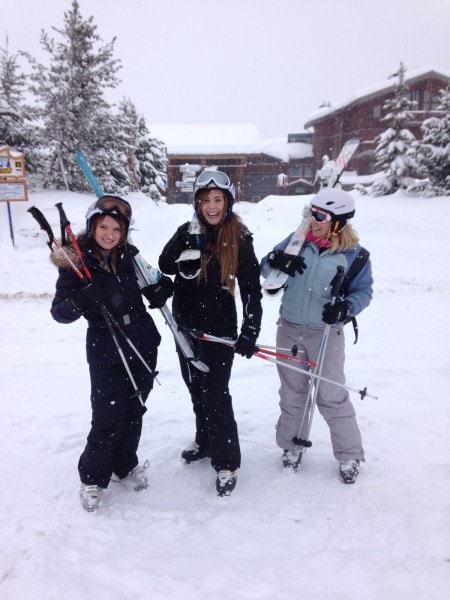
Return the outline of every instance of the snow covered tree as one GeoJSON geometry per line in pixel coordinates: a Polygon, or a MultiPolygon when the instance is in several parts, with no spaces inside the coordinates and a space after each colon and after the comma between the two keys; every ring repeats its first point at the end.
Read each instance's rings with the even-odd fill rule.
{"type": "Polygon", "coordinates": [[[370,193],[376,196],[390,194],[402,188],[407,188],[410,182],[410,177],[414,174],[416,165],[413,157],[409,152],[415,137],[407,127],[407,123],[412,120],[411,111],[414,103],[408,98],[408,87],[405,82],[405,69],[402,62],[397,75],[399,79],[393,98],[386,101],[383,108],[387,113],[381,120],[389,124],[389,128],[375,138],[376,148],[375,153],[376,167],[384,173],[383,177],[371,186],[370,193]]]}
{"type": "Polygon", "coordinates": [[[135,105],[128,99],[124,99],[119,106],[119,122],[120,138],[122,142],[122,148],[123,164],[131,191],[139,190],[148,195],[155,201],[161,200],[164,195],[167,177],[167,158],[164,146],[161,141],[151,137],[143,116],[138,114],[135,105]]]}
{"type": "MultiPolygon", "coordinates": [[[[437,108],[440,115],[426,119],[421,126],[423,135],[422,140],[413,143],[413,151],[419,173],[428,179],[423,192],[426,196],[450,195],[450,88],[440,90],[440,102],[437,108]]],[[[411,191],[423,191],[419,187],[411,187],[411,191]]]]}
{"type": "Polygon", "coordinates": [[[16,141],[20,135],[21,103],[22,103],[23,90],[25,85],[24,76],[17,73],[18,69],[17,56],[10,55],[8,51],[8,42],[6,39],[6,48],[0,48],[0,144],[6,144],[12,146],[17,146],[16,141]]]}
{"type": "Polygon", "coordinates": [[[164,198],[167,185],[167,170],[168,160],[165,146],[162,141],[152,137],[146,125],[144,117],[141,116],[138,123],[138,131],[139,135],[136,155],[139,166],[139,186],[141,191],[150,196],[153,200],[158,201],[164,198]]]}
{"type": "Polygon", "coordinates": [[[38,148],[37,131],[33,125],[31,111],[25,106],[24,97],[26,86],[26,75],[19,72],[19,67],[16,55],[10,55],[8,47],[8,39],[6,38],[5,48],[0,48],[0,144],[8,145],[21,152],[26,156],[26,168],[31,174],[39,168],[40,156],[38,148]]]}
{"type": "Polygon", "coordinates": [[[40,44],[50,56],[50,67],[39,64],[29,53],[24,53],[32,67],[30,89],[38,100],[37,115],[42,123],[41,136],[48,148],[48,160],[44,182],[46,186],[52,185],[78,191],[87,190],[88,186],[75,161],[74,151],[79,147],[84,150],[99,181],[103,188],[114,193],[119,187],[109,167],[117,162],[116,150],[111,141],[116,135],[116,122],[110,106],[104,98],[106,88],[114,88],[119,84],[116,74],[120,68],[120,61],[113,59],[115,39],[99,48],[100,37],[96,32],[97,28],[92,17],[83,21],[77,0],[72,0],[71,10],[64,13],[64,29],[51,28],[63,38],[58,43],[42,30],[40,44]]]}

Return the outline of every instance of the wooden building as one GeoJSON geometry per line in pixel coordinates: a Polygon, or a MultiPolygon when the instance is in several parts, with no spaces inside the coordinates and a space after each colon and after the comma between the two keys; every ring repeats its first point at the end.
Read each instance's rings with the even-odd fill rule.
{"type": "MultiPolygon", "coordinates": [[[[348,168],[362,175],[375,173],[375,138],[388,127],[387,123],[381,120],[384,115],[383,107],[386,101],[394,97],[397,77],[392,77],[382,83],[360,91],[344,102],[331,106],[322,107],[312,115],[305,124],[305,128],[313,128],[314,171],[320,169],[325,155],[334,160],[345,142],[352,138],[359,138],[361,143],[348,168]]],[[[450,74],[428,69],[421,69],[414,71],[406,71],[405,82],[408,86],[410,98],[416,103],[412,113],[412,119],[408,127],[418,140],[422,137],[420,126],[424,120],[436,114],[436,109],[439,102],[439,90],[450,85],[450,74]]]]}
{"type": "Polygon", "coordinates": [[[312,164],[313,160],[311,138],[307,133],[304,139],[293,136],[284,139],[261,141],[256,125],[157,125],[149,127],[151,133],[165,144],[169,161],[166,198],[169,203],[187,203],[192,201],[193,184],[197,173],[205,167],[213,167],[226,172],[235,184],[237,201],[257,202],[267,195],[289,193],[293,186],[287,187],[288,183],[307,173],[312,177],[312,164]]]}

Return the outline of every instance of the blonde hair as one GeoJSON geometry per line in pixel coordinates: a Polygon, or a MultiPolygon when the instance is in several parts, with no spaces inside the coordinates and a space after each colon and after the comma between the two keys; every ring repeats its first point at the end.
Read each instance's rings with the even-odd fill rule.
{"type": "MultiPolygon", "coordinates": [[[[231,215],[226,217],[217,228],[217,233],[215,246],[211,248],[216,256],[221,268],[221,282],[227,289],[230,294],[234,296],[235,286],[235,279],[238,266],[239,244],[244,232],[245,227],[239,217],[232,212],[231,215]]],[[[202,253],[201,269],[197,279],[198,283],[206,274],[208,256],[202,253]]],[[[195,199],[195,207],[197,214],[199,211],[199,206],[203,198],[209,193],[210,189],[200,190],[195,199]]],[[[225,215],[228,215],[228,197],[224,190],[220,190],[223,195],[225,203],[225,215]]],[[[205,224],[200,220],[200,224],[203,231],[205,231],[205,224]]]]}
{"type": "MultiPolygon", "coordinates": [[[[345,227],[338,233],[332,233],[329,237],[331,244],[329,248],[330,252],[335,253],[344,251],[356,245],[359,241],[359,236],[350,223],[347,223],[345,227]]],[[[311,230],[311,224],[309,224],[307,228],[306,233],[307,235],[311,230]]]]}

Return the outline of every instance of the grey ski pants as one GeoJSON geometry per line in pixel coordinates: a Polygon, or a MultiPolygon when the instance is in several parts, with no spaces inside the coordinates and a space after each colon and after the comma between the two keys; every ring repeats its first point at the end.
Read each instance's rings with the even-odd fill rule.
{"type": "MultiPolygon", "coordinates": [[[[353,459],[364,461],[364,454],[360,431],[357,424],[354,407],[349,399],[348,390],[326,382],[320,381],[317,398],[317,408],[329,426],[333,453],[337,460],[353,459]]],[[[303,431],[299,431],[306,402],[311,378],[306,374],[277,365],[281,386],[279,390],[281,412],[276,429],[276,441],[279,447],[285,449],[295,448],[292,438],[299,435],[305,440],[307,420],[304,421],[303,431]]],[[[296,325],[280,318],[277,324],[277,347],[289,348],[297,344],[299,358],[316,362],[319,349],[323,335],[323,329],[296,325]]],[[[345,338],[343,329],[331,327],[323,365],[322,376],[345,385],[344,365],[345,359],[345,338]]],[[[303,367],[306,371],[308,366],[303,367]]]]}

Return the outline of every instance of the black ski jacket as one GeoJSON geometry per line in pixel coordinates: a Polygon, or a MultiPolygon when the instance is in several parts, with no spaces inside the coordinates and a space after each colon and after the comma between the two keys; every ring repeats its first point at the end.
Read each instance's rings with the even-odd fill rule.
{"type": "MultiPolygon", "coordinates": [[[[186,223],[179,227],[174,235],[165,246],[159,258],[159,267],[163,273],[171,275],[176,274],[172,307],[173,314],[179,325],[200,330],[211,335],[235,338],[238,332],[237,312],[235,299],[220,281],[220,264],[214,252],[208,252],[206,275],[199,283],[197,279],[185,279],[178,272],[177,259],[185,248],[182,244],[190,223],[186,223]]],[[[262,316],[260,274],[259,264],[254,252],[252,234],[244,227],[239,243],[238,266],[236,278],[243,306],[241,332],[254,339],[259,335],[262,316]]]]}
{"type": "MultiPolygon", "coordinates": [[[[146,310],[139,288],[133,265],[133,258],[139,252],[136,247],[128,244],[119,248],[119,259],[116,274],[110,272],[102,267],[94,255],[88,250],[85,236],[79,236],[78,241],[84,260],[92,275],[93,280],[100,283],[106,294],[105,306],[143,357],[148,361],[160,343],[161,337],[150,315],[146,310]]],[[[83,316],[89,321],[86,337],[86,349],[87,363],[95,365],[106,365],[121,364],[121,359],[111,334],[102,316],[89,314],[83,315],[82,311],[74,307],[69,298],[72,291],[83,285],[63,255],[52,253],[51,260],[58,266],[59,274],[56,284],[56,291],[51,308],[51,315],[59,323],[71,323],[83,316]]],[[[119,332],[117,337],[129,361],[139,360],[119,332]]],[[[77,263],[77,257],[72,247],[68,246],[71,258],[77,263]]]]}

